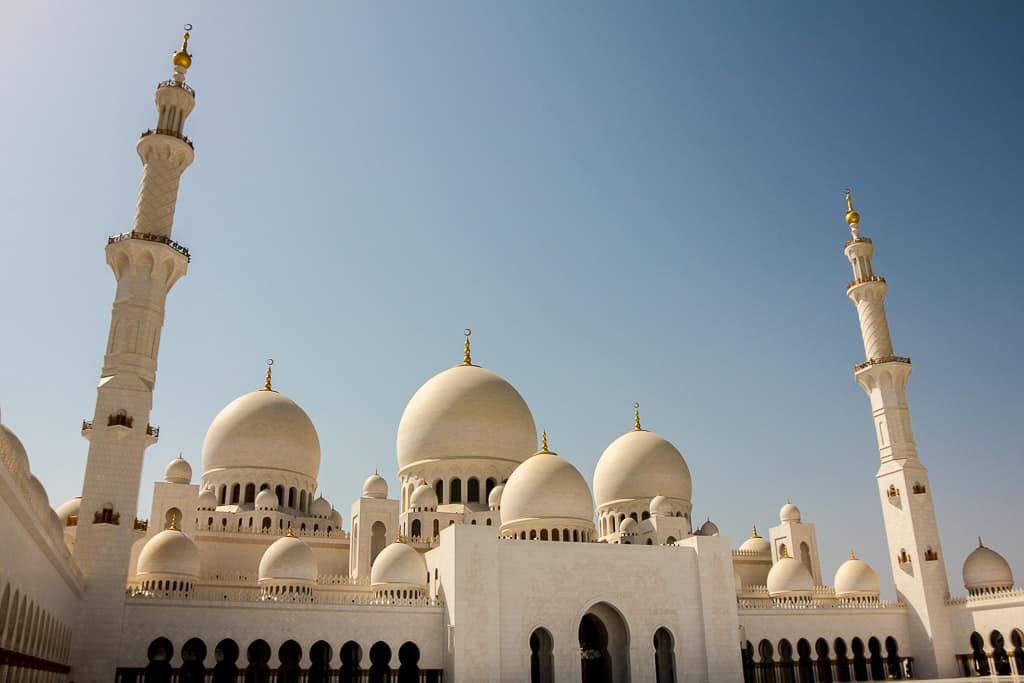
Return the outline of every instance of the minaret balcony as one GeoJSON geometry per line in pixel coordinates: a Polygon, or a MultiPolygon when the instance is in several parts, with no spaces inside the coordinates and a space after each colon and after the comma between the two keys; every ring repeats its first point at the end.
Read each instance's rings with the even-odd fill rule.
{"type": "Polygon", "coordinates": [[[849,282],[846,289],[848,291],[855,286],[867,283],[875,282],[886,283],[886,281],[884,277],[877,275],[872,275],[868,277],[858,278],[849,282]]]}
{"type": "Polygon", "coordinates": [[[191,261],[190,253],[187,248],[166,236],[148,233],[133,231],[129,231],[108,237],[108,246],[117,243],[127,240],[139,240],[155,242],[164,244],[186,257],[187,261],[191,261]]]}
{"type": "Polygon", "coordinates": [[[156,426],[147,425],[146,430],[146,440],[147,446],[155,444],[159,438],[160,428],[156,426]]]}
{"type": "Polygon", "coordinates": [[[911,359],[908,357],[901,357],[892,355],[870,359],[864,362],[854,365],[855,372],[858,372],[872,366],[887,363],[898,363],[911,364],[911,359]]]}
{"type": "Polygon", "coordinates": [[[91,436],[93,427],[93,421],[82,420],[81,435],[87,440],[91,440],[91,436]]]}
{"type": "Polygon", "coordinates": [[[140,134],[142,138],[153,135],[167,135],[178,139],[186,143],[190,148],[194,150],[194,146],[192,142],[188,137],[177,131],[169,129],[156,128],[158,129],[148,129],[140,134]]]}
{"type": "Polygon", "coordinates": [[[860,243],[864,243],[871,244],[873,239],[866,237],[856,237],[847,241],[844,245],[844,249],[849,246],[853,244],[860,243]]]}
{"type": "Polygon", "coordinates": [[[195,97],[195,90],[183,81],[180,82],[171,79],[158,83],[157,88],[179,88],[183,90],[194,97],[195,97]]]}

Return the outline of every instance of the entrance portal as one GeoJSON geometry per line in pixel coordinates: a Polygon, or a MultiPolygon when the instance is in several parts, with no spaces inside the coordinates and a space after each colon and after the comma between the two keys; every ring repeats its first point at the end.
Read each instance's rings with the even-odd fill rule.
{"type": "Polygon", "coordinates": [[[629,636],[626,622],[618,611],[608,603],[598,603],[589,609],[580,622],[578,633],[581,655],[582,683],[628,683],[630,679],[628,654],[629,646],[629,636]]]}

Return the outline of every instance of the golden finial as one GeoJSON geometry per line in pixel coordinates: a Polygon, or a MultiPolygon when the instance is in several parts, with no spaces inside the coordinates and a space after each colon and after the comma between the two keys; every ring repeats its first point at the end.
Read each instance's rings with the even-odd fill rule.
{"type": "Polygon", "coordinates": [[[292,521],[289,521],[288,528],[286,536],[289,537],[295,537],[292,521]]]}
{"type": "Polygon", "coordinates": [[[857,559],[854,552],[854,550],[851,546],[850,551],[850,555],[849,559],[851,560],[855,560],[857,559]]]}
{"type": "Polygon", "coordinates": [[[982,538],[979,534],[978,539],[978,547],[980,548],[984,548],[985,546],[984,547],[982,540],[982,538]]]}
{"type": "Polygon", "coordinates": [[[191,65],[192,61],[192,57],[188,50],[188,42],[190,38],[190,32],[192,29],[192,24],[186,24],[184,27],[185,32],[183,36],[183,41],[179,50],[173,54],[172,63],[177,67],[187,70],[191,65]]]}
{"type": "Polygon", "coordinates": [[[269,391],[274,391],[272,388],[272,367],[274,364],[274,360],[271,358],[266,360],[267,368],[264,390],[269,391]]]}
{"type": "Polygon", "coordinates": [[[751,538],[761,538],[758,534],[756,527],[756,524],[754,524],[752,530],[752,534],[751,538]]]}
{"type": "Polygon", "coordinates": [[[404,543],[404,540],[401,531],[400,527],[397,532],[395,543],[404,543]]]}
{"type": "Polygon", "coordinates": [[[172,513],[170,523],[169,530],[178,531],[177,524],[177,513],[172,513]]]}
{"type": "Polygon", "coordinates": [[[853,226],[859,224],[860,220],[860,215],[853,207],[851,194],[852,190],[847,187],[844,191],[848,209],[845,218],[848,225],[853,226]]]}
{"type": "Polygon", "coordinates": [[[634,410],[634,431],[642,431],[639,413],[639,403],[635,402],[633,403],[634,410]]]}
{"type": "Polygon", "coordinates": [[[785,544],[780,545],[780,556],[779,554],[780,559],[785,559],[789,558],[788,550],[785,544]]]}
{"type": "Polygon", "coordinates": [[[471,348],[470,339],[472,331],[469,327],[464,330],[465,341],[464,348],[464,356],[463,365],[469,366],[473,365],[471,357],[471,348]]]}
{"type": "Polygon", "coordinates": [[[542,432],[542,442],[540,450],[535,453],[536,455],[543,454],[550,454],[554,455],[555,453],[551,452],[548,448],[548,443],[546,430],[542,432]]]}

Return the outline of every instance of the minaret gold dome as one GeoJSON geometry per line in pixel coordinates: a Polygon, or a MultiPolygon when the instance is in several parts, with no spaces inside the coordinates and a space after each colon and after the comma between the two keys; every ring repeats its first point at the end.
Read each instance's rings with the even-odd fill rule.
{"type": "Polygon", "coordinates": [[[845,190],[845,194],[848,210],[845,216],[846,222],[851,226],[859,224],[860,220],[860,214],[854,209],[852,205],[851,191],[849,188],[845,190]]]}
{"type": "Polygon", "coordinates": [[[192,28],[191,24],[186,24],[182,44],[178,51],[173,54],[172,62],[175,66],[179,66],[186,70],[191,67],[192,57],[188,50],[188,42],[190,38],[190,32],[192,28]]]}

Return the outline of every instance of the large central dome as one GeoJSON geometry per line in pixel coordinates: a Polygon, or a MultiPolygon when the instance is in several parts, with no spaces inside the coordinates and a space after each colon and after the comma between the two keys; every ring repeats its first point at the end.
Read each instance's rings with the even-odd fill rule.
{"type": "Polygon", "coordinates": [[[202,452],[204,475],[216,470],[236,468],[254,468],[278,470],[297,473],[316,480],[321,456],[318,435],[306,412],[289,398],[275,391],[262,390],[250,392],[232,401],[216,416],[206,434],[202,452]]]}
{"type": "Polygon", "coordinates": [[[407,405],[400,422],[397,439],[397,454],[400,471],[415,464],[458,459],[481,459],[500,460],[518,464],[530,457],[536,449],[537,435],[532,414],[519,392],[502,377],[486,369],[472,365],[460,365],[441,372],[425,383],[413,396],[407,405]]]}

